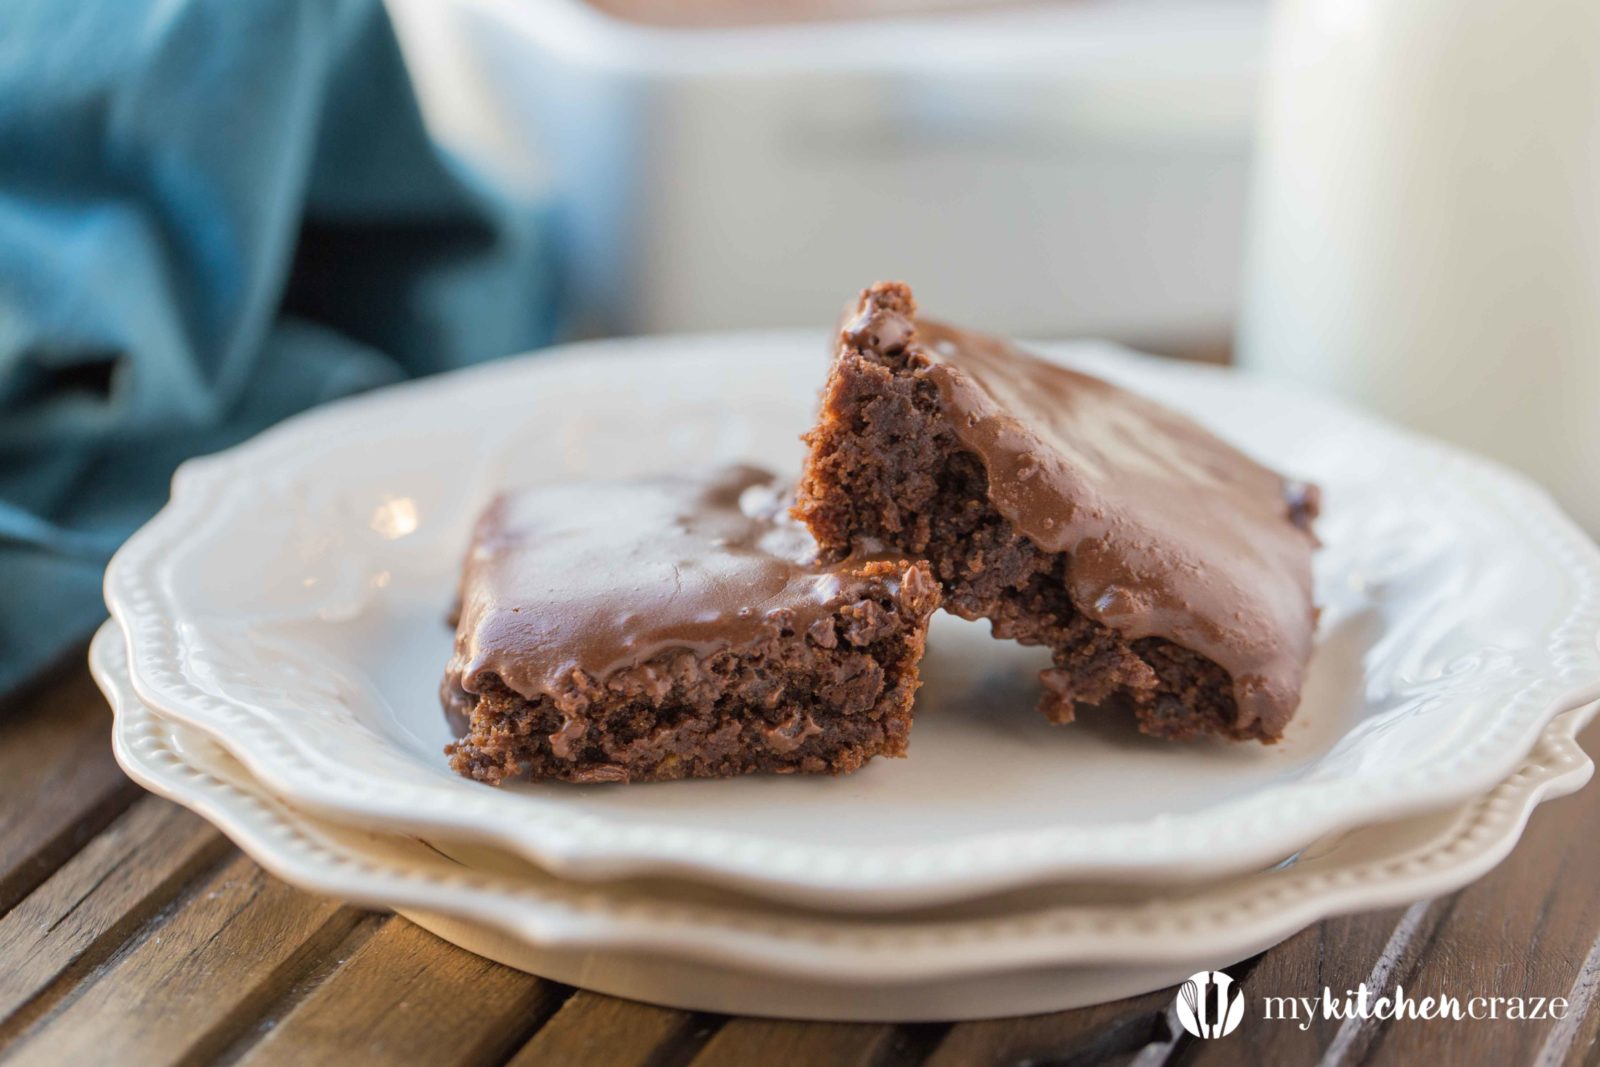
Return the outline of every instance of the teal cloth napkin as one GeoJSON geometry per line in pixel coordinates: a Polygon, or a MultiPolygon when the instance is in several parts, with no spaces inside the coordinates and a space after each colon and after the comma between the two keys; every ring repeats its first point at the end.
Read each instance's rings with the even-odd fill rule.
{"type": "Polygon", "coordinates": [[[104,615],[99,585],[108,554],[164,501],[172,470],[184,458],[227,446],[298,410],[361,390],[533,347],[549,339],[555,323],[544,216],[533,207],[495,199],[442,158],[425,133],[391,26],[379,0],[5,0],[0,3],[0,694],[81,640],[104,615]]]}

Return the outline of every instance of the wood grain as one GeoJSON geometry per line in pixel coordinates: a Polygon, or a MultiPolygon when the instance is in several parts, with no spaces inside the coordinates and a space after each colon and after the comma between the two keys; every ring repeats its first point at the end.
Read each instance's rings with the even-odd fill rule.
{"type": "Polygon", "coordinates": [[[335,902],[313,898],[268,875],[242,855],[194,886],[191,893],[87,979],[83,987],[23,1035],[7,1060],[7,1067],[54,1067],[61,1064],[164,1064],[204,1060],[219,1051],[326,949],[336,944],[361,914],[335,902]]]}
{"type": "Polygon", "coordinates": [[[839,1067],[871,1067],[889,1052],[895,1040],[896,1027],[879,1024],[810,1023],[739,1018],[726,1022],[691,1062],[696,1067],[746,1067],[755,1063],[765,1067],[810,1067],[817,1064],[827,1064],[839,1067]]]}
{"type": "Polygon", "coordinates": [[[1169,990],[1076,1010],[1034,1016],[956,1023],[927,1061],[927,1067],[975,1067],[1019,1063],[1097,1063],[1131,1055],[1151,1046],[1170,1047],[1175,1041],[1166,1016],[1173,1002],[1173,992],[1169,990]]]}
{"type": "Polygon", "coordinates": [[[420,1063],[445,1067],[499,1062],[555,1010],[565,993],[565,988],[468,953],[397,917],[387,917],[380,926],[241,1057],[239,1062],[254,1067],[364,1064],[409,1067],[420,1063]]]}
{"type": "Polygon", "coordinates": [[[0,915],[13,907],[143,793],[116,766],[109,743],[111,714],[81,663],[0,710],[0,915]]]}
{"type": "MultiPolygon", "coordinates": [[[[1583,993],[1584,966],[1594,955],[1600,920],[1600,809],[1592,791],[1552,802],[1537,809],[1513,858],[1454,896],[1443,915],[1428,947],[1402,977],[1408,996],[1447,995],[1459,996],[1586,997],[1588,1002],[1572,1006],[1581,1017],[1595,1011],[1593,983],[1583,993]]],[[[1418,1056],[1466,1028],[1476,1033],[1475,1049],[1491,1063],[1533,1062],[1542,1055],[1562,1063],[1572,1050],[1545,1048],[1551,1022],[1514,1022],[1500,1023],[1410,1020],[1382,1026],[1374,1041],[1371,1062],[1378,1064],[1415,1063],[1418,1056]]],[[[1600,751],[1600,724],[1594,725],[1581,738],[1587,752],[1600,751]]]]}
{"type": "Polygon", "coordinates": [[[189,879],[214,863],[231,848],[223,836],[197,816],[162,799],[147,795],[0,920],[0,987],[0,1039],[25,1027],[26,1021],[49,1004],[51,988],[68,984],[105,959],[141,925],[176,895],[189,879]]]}
{"type": "Polygon", "coordinates": [[[510,1062],[511,1067],[657,1067],[668,1053],[675,1053],[671,1062],[682,1063],[693,1057],[722,1023],[720,1017],[701,1015],[580,991],[573,994],[510,1062]]]}

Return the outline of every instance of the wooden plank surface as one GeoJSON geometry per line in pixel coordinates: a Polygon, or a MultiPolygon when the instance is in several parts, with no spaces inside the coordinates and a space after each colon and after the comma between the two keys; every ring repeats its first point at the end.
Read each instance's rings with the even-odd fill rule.
{"type": "Polygon", "coordinates": [[[169,915],[138,936],[86,979],[85,984],[21,1035],[5,1062],[16,1067],[103,1062],[111,1049],[130,1063],[170,1063],[202,1061],[219,1052],[306,969],[315,966],[322,951],[335,947],[361,914],[336,902],[309,897],[270,876],[241,854],[191,887],[169,915]]]}
{"type": "Polygon", "coordinates": [[[693,1067],[739,1067],[759,1063],[767,1067],[806,1067],[813,1064],[825,1063],[846,1067],[871,1067],[887,1055],[894,1041],[896,1028],[889,1025],[837,1023],[811,1023],[741,1018],[727,1021],[692,1061],[693,1067]]]}
{"type": "MultiPolygon", "coordinates": [[[[1512,859],[1466,890],[1434,901],[1321,923],[1232,971],[1250,996],[1320,994],[1322,987],[1436,994],[1565,997],[1574,1007],[1566,1020],[1521,1024],[1339,1021],[1263,1023],[1254,1008],[1237,1034],[1211,1043],[1189,1037],[1176,1026],[1171,990],[1081,1010],[1026,1018],[911,1026],[791,1023],[675,1011],[572,990],[472,956],[395,917],[361,911],[296,890],[269,876],[200,819],[132,787],[109,760],[107,711],[81,670],[74,669],[0,714],[0,1064],[114,1064],[569,1064],[602,1067],[857,1064],[873,1067],[1140,1064],[1478,1064],[1600,1065],[1600,854],[1600,786],[1540,808],[1512,859]]],[[[1589,751],[1600,751],[1600,725],[1583,738],[1589,751]]]]}
{"type": "Polygon", "coordinates": [[[543,1067],[547,1065],[572,1065],[580,1067],[647,1067],[658,1062],[661,1049],[677,1049],[682,1063],[703,1046],[723,1021],[719,1018],[637,1003],[578,990],[509,1062],[516,1067],[543,1067]]]}
{"type": "Polygon", "coordinates": [[[555,984],[449,947],[431,934],[402,919],[388,917],[287,1013],[264,1028],[261,1039],[245,1051],[239,1062],[254,1066],[312,1067],[324,1064],[334,1067],[350,1064],[447,1067],[500,1062],[559,1007],[568,990],[555,984]]]}
{"type": "MultiPolygon", "coordinates": [[[[1413,995],[1442,994],[1562,998],[1572,1004],[1574,1020],[1591,1016],[1596,1008],[1596,970],[1600,949],[1600,807],[1591,791],[1552,802],[1532,821],[1511,860],[1439,905],[1437,921],[1412,956],[1415,962],[1397,977],[1413,995]]],[[[1483,1025],[1477,1051],[1498,1062],[1565,1062],[1578,1047],[1577,1028],[1571,1026],[1483,1025]]],[[[1383,1064],[1414,1063],[1422,1048],[1461,1024],[1436,1020],[1387,1026],[1375,1037],[1373,1062],[1383,1064]]],[[[1587,751],[1600,752],[1599,724],[1584,738],[1587,751]]]]}
{"type": "Polygon", "coordinates": [[[86,669],[68,669],[53,683],[37,685],[29,695],[9,706],[1,707],[0,738],[0,913],[5,913],[142,794],[116,767],[109,744],[110,718],[86,669]]]}
{"type": "Polygon", "coordinates": [[[1170,1049],[1178,1043],[1182,1034],[1174,1033],[1167,1018],[1173,999],[1169,990],[1076,1010],[1025,1017],[965,1022],[954,1025],[926,1062],[928,1067],[976,1067],[1022,1063],[1107,1063],[1148,1050],[1170,1049]]]}
{"type": "Polygon", "coordinates": [[[0,1040],[23,1029],[28,1021],[69,990],[71,982],[110,956],[135,930],[182,890],[187,880],[204,870],[229,849],[224,837],[199,817],[153,796],[144,797],[0,920],[0,1040]]]}

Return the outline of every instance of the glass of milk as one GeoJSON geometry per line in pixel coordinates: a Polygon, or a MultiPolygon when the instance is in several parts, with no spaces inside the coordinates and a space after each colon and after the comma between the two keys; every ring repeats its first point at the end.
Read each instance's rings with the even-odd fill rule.
{"type": "Polygon", "coordinates": [[[1591,533],[1600,533],[1600,1],[1582,0],[1282,0],[1271,35],[1239,340],[1243,365],[1330,391],[1405,423],[1504,460],[1544,483],[1591,533]]]}

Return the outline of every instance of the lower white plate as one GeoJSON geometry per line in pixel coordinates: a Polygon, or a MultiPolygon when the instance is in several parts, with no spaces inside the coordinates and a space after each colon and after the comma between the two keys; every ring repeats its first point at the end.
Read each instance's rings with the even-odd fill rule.
{"type": "Polygon", "coordinates": [[[122,636],[108,623],[91,646],[91,668],[117,713],[114,738],[118,760],[133,779],[211,820],[263,866],[300,888],[398,912],[470,951],[564,982],[619,996],[697,1010],[797,1018],[899,1021],[988,1017],[1059,1010],[1165,987],[1197,970],[1241,960],[1327,915],[1383,907],[1455,889],[1481,875],[1511,851],[1536,804],[1582,786],[1594,768],[1573,738],[1595,712],[1593,704],[1558,717],[1515,773],[1486,795],[1455,811],[1361,829],[1318,842],[1288,865],[1208,884],[1158,887],[1054,886],[963,905],[884,916],[833,915],[793,909],[693,885],[640,882],[584,884],[561,881],[505,851],[456,845],[447,853],[415,838],[373,833],[317,819],[283,804],[206,735],[153,713],[132,691],[122,636]]]}

